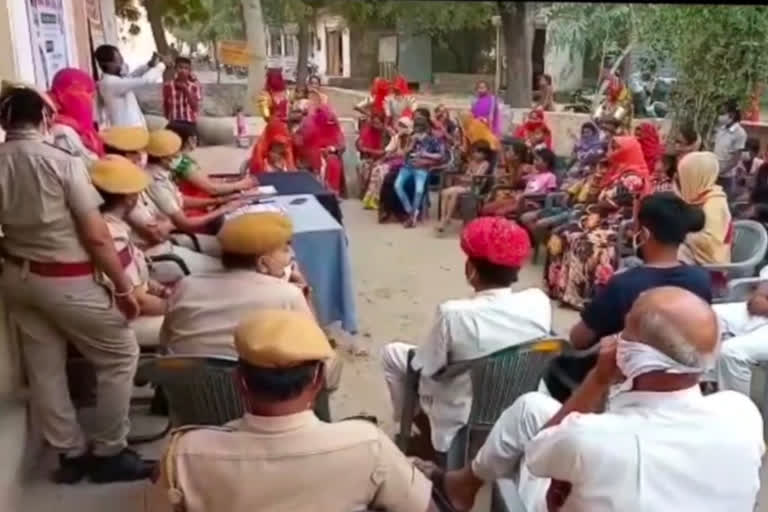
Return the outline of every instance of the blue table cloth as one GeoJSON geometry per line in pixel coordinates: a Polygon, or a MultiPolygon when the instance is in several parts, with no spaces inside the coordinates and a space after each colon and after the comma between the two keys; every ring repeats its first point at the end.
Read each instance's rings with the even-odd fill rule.
{"type": "Polygon", "coordinates": [[[349,260],[346,235],[342,227],[312,195],[288,195],[275,197],[265,203],[273,202],[278,206],[285,210],[292,220],[294,227],[293,245],[297,259],[313,291],[314,306],[322,326],[326,326],[339,321],[345,331],[354,334],[358,331],[354,290],[349,260]],[[306,200],[301,204],[290,204],[301,199],[306,200]]]}

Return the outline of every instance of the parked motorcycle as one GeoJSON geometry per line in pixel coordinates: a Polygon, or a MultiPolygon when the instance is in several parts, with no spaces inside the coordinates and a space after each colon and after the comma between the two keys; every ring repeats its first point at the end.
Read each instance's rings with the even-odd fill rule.
{"type": "Polygon", "coordinates": [[[572,93],[570,102],[564,106],[564,111],[586,114],[592,114],[592,100],[590,96],[586,94],[586,91],[579,89],[572,93]]]}

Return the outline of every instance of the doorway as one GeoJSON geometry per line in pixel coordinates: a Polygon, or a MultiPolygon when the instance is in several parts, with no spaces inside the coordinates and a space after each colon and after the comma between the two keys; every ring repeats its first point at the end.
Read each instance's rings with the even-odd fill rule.
{"type": "Polygon", "coordinates": [[[546,29],[535,29],[532,47],[532,79],[533,77],[532,89],[536,91],[539,87],[539,78],[545,71],[545,65],[546,33],[546,29]]]}
{"type": "Polygon", "coordinates": [[[326,30],[327,64],[327,74],[330,76],[343,76],[343,45],[342,32],[339,30],[326,30]]]}

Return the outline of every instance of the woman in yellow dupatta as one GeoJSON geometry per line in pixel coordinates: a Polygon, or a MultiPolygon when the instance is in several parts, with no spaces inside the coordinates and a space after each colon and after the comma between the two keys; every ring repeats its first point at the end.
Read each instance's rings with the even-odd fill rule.
{"type": "Polygon", "coordinates": [[[504,165],[500,142],[491,129],[486,123],[473,117],[470,113],[463,113],[460,118],[461,129],[463,133],[461,149],[462,153],[468,156],[470,149],[478,142],[483,141],[487,143],[492,152],[492,157],[490,161],[490,172],[498,177],[497,169],[504,165]]]}
{"type": "Polygon", "coordinates": [[[496,152],[500,149],[500,142],[491,129],[486,123],[475,118],[466,112],[461,119],[463,132],[465,140],[465,145],[467,148],[479,141],[486,141],[493,151],[496,152]]]}
{"type": "Polygon", "coordinates": [[[705,227],[700,232],[688,234],[679,252],[679,260],[691,264],[723,264],[731,262],[732,220],[725,192],[716,183],[719,173],[719,166],[716,155],[710,152],[692,152],[683,157],[678,166],[677,184],[680,195],[687,203],[700,206],[705,214],[705,227]]]}

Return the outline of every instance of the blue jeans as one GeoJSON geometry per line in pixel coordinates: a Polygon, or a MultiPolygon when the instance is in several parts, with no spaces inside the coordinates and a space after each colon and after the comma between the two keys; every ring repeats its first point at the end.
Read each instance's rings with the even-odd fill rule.
{"type": "Polygon", "coordinates": [[[394,184],[394,188],[397,195],[402,204],[405,211],[409,215],[419,211],[423,203],[426,184],[429,175],[428,171],[421,169],[417,169],[406,165],[401,168],[394,184]],[[405,190],[405,183],[413,176],[414,184],[414,195],[413,202],[411,202],[405,190]]]}

